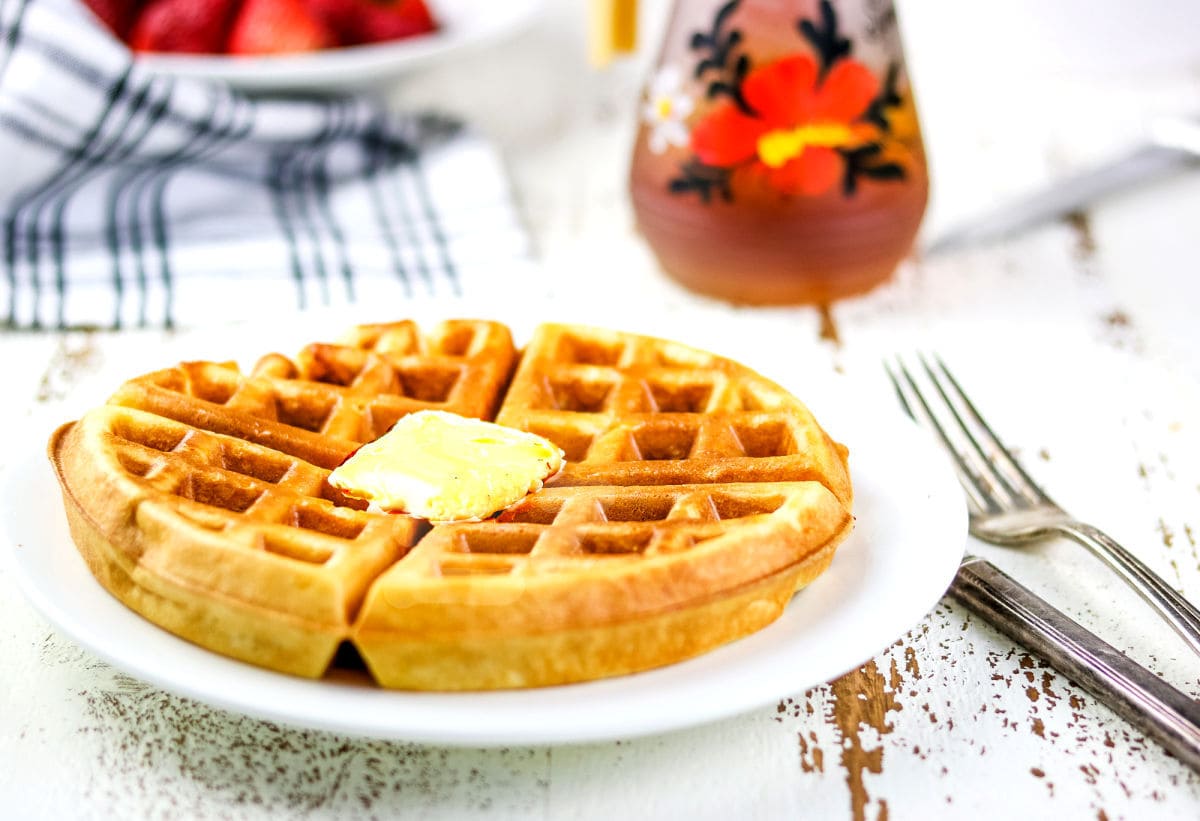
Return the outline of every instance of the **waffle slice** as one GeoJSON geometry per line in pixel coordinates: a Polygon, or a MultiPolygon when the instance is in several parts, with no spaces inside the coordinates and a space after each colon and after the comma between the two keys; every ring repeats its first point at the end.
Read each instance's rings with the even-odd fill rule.
{"type": "Polygon", "coordinates": [[[437,527],[373,585],[355,631],[355,643],[378,681],[385,686],[412,689],[464,689],[524,687],[585,680],[638,671],[692,657],[761,628],[778,617],[794,592],[825,570],[849,525],[849,514],[834,495],[817,482],[561,488],[543,490],[491,522],[437,527]]]}
{"type": "Polygon", "coordinates": [[[94,575],[127,606],[176,634],[227,655],[286,672],[315,677],[325,672],[372,580],[402,556],[414,538],[415,526],[410,518],[370,516],[329,491],[324,468],[246,440],[205,430],[133,408],[110,405],[90,411],[78,423],[61,429],[50,444],[63,487],[70,532],[94,575]]]}
{"type": "Polygon", "coordinates": [[[647,485],[697,483],[816,481],[822,483],[849,509],[853,492],[846,465],[847,450],[830,438],[803,404],[766,378],[735,362],[673,342],[609,330],[550,324],[541,326],[527,346],[496,422],[541,434],[565,449],[569,465],[554,482],[559,485],[647,485]]]}
{"type": "Polygon", "coordinates": [[[253,441],[332,470],[358,446],[381,436],[403,415],[422,409],[444,410],[489,420],[494,414],[516,357],[509,330],[497,323],[454,320],[442,324],[427,338],[412,321],[356,327],[340,344],[312,343],[302,350],[294,362],[279,354],[264,355],[247,377],[233,363],[189,362],[128,381],[108,402],[140,409],[211,431],[253,441]]]}
{"type": "Polygon", "coordinates": [[[353,642],[377,681],[388,687],[447,690],[537,686],[633,672],[687,658],[758,629],[777,617],[792,594],[824,570],[852,523],[845,449],[828,438],[802,404],[754,372],[727,360],[663,340],[564,325],[542,326],[517,363],[508,330],[493,322],[444,323],[426,338],[410,322],[358,328],[345,345],[310,345],[294,361],[269,354],[247,375],[228,364],[188,363],[129,381],[105,405],[59,431],[50,444],[74,538],[97,578],[123,602],[156,623],[210,649],[271,668],[313,677],[322,676],[341,641],[353,642]],[[381,435],[399,417],[422,407],[488,418],[548,436],[574,460],[551,486],[491,521],[421,528],[408,518],[367,512],[327,484],[329,472],[360,444],[381,435]]]}

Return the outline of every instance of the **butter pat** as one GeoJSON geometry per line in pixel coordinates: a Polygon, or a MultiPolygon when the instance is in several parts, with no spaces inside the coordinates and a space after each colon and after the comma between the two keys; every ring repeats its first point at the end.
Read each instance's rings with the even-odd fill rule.
{"type": "Polygon", "coordinates": [[[368,501],[374,509],[413,515],[438,523],[480,520],[508,507],[542,487],[545,480],[560,471],[564,462],[564,451],[545,438],[526,432],[442,411],[420,411],[401,418],[384,436],[363,446],[329,476],[329,483],[351,497],[368,501]]]}

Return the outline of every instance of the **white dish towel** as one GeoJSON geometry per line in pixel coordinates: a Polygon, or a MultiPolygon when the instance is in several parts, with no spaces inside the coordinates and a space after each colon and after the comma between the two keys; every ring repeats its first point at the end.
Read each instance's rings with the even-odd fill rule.
{"type": "Polygon", "coordinates": [[[374,316],[402,314],[405,300],[476,295],[531,271],[529,243],[494,146],[462,125],[437,116],[401,116],[360,99],[295,100],[246,97],[218,84],[150,74],[74,0],[0,0],[0,322],[10,329],[171,327],[285,314],[314,307],[371,306],[374,316]]]}

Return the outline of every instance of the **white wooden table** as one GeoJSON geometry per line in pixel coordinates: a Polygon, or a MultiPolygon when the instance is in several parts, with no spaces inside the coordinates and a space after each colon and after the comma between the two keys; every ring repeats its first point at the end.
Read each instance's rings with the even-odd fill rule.
{"type": "MultiPolygon", "coordinates": [[[[0,817],[411,817],[418,818],[765,817],[870,818],[948,816],[1180,819],[1200,815],[1200,778],[1143,738],[1070,681],[955,605],[943,603],[884,652],[837,680],[738,718],[661,736],[586,746],[476,750],[357,740],[268,724],[181,699],[119,673],[58,634],[21,598],[4,563],[0,567],[0,817]]],[[[1194,600],[1200,599],[1200,304],[1200,175],[1194,171],[1098,205],[1077,221],[1053,224],[998,245],[908,263],[889,287],[835,308],[836,341],[809,308],[769,312],[788,321],[788,343],[811,365],[866,380],[882,379],[881,355],[918,346],[945,352],[991,419],[1060,502],[1105,528],[1194,600]]],[[[544,268],[544,290],[567,302],[603,292],[678,315],[698,301],[663,278],[633,232],[624,186],[637,89],[649,53],[600,75],[582,63],[582,17],[572,3],[550,4],[544,21],[512,41],[411,78],[395,91],[398,102],[465,112],[501,144],[544,268]]],[[[1149,114],[1198,109],[1200,75],[1181,66],[1120,71],[1039,71],[1038,64],[974,60],[962,10],[943,0],[902,7],[935,181],[928,233],[1003,196],[1052,179],[1133,139],[1149,114]]],[[[1019,552],[969,544],[1191,696],[1200,698],[1200,663],[1099,564],[1068,543],[1048,543],[1019,552]]],[[[0,336],[7,381],[0,469],[99,386],[95,379],[163,338],[94,334],[0,336]]],[[[649,3],[647,40],[653,41],[662,4],[649,3]]]]}

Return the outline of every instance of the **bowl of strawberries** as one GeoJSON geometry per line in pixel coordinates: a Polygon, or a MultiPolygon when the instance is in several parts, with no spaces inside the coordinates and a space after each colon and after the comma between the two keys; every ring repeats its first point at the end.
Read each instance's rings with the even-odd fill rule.
{"type": "Polygon", "coordinates": [[[382,83],[402,72],[512,31],[533,19],[541,0],[255,0],[80,0],[101,23],[132,50],[141,64],[157,72],[222,81],[250,91],[313,91],[342,89],[382,83]]]}

